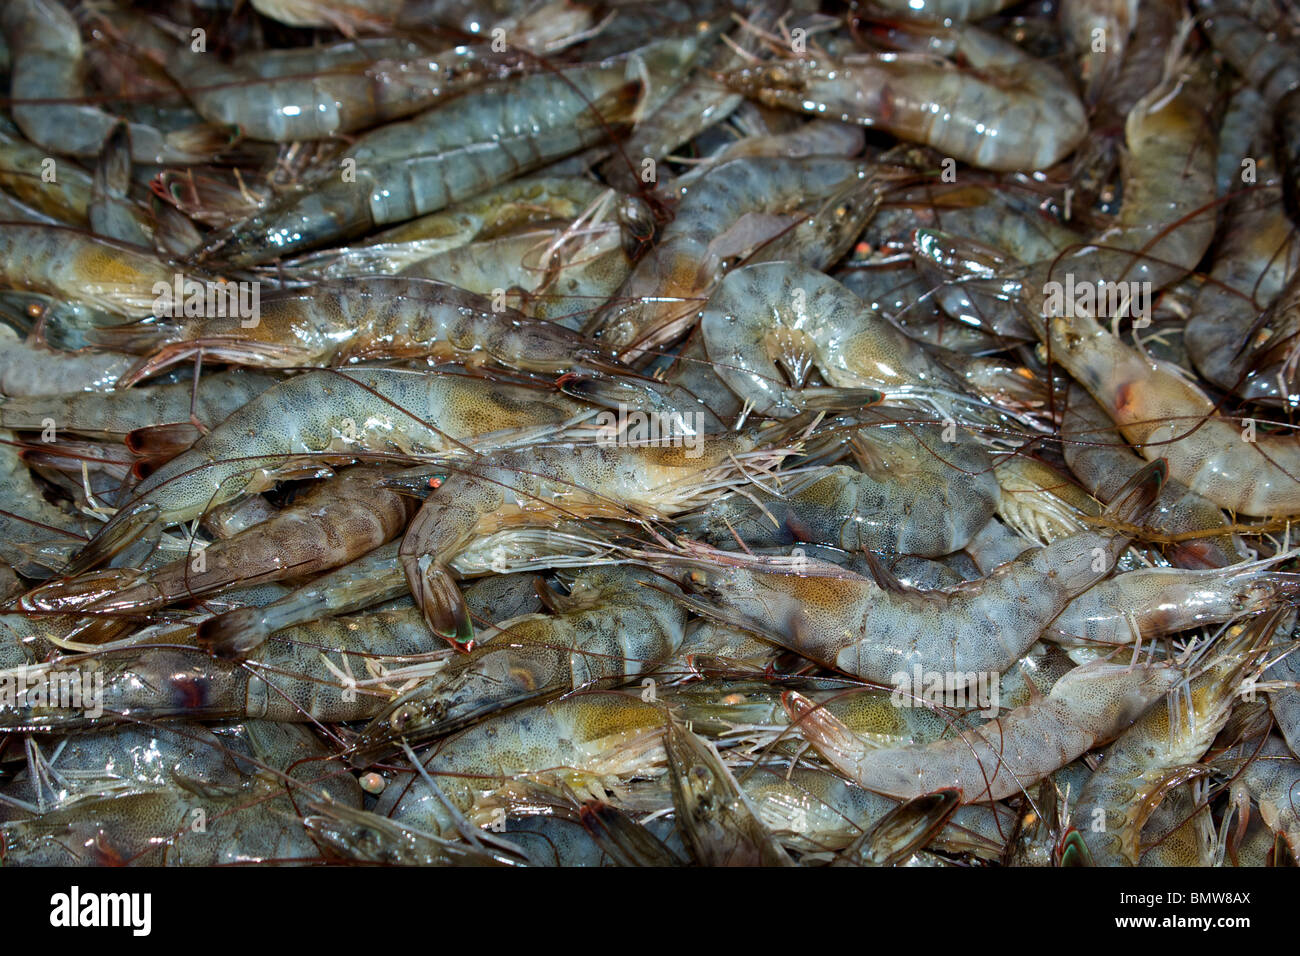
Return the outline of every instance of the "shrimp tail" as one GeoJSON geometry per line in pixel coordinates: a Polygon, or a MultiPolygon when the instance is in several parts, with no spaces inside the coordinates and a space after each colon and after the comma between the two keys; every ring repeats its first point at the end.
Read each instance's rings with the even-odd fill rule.
{"type": "Polygon", "coordinates": [[[386,476],[377,483],[379,487],[392,489],[399,494],[406,495],[422,501],[429,497],[432,492],[441,486],[448,476],[447,472],[432,472],[428,473],[412,474],[408,473],[386,476]]]}
{"type": "Polygon", "coordinates": [[[197,631],[197,642],[219,658],[236,659],[246,656],[265,642],[271,633],[260,608],[248,607],[233,610],[201,622],[197,631]]]}
{"type": "Polygon", "coordinates": [[[1070,828],[1062,838],[1058,853],[1060,867],[1090,867],[1094,865],[1091,854],[1080,832],[1074,828],[1070,828]]]}
{"type": "Polygon", "coordinates": [[[146,426],[129,431],[124,438],[124,443],[129,451],[138,458],[153,463],[164,462],[189,449],[201,437],[197,426],[189,423],[179,422],[174,423],[146,426]]]}
{"type": "Polygon", "coordinates": [[[1133,525],[1140,524],[1150,512],[1168,476],[1168,465],[1164,458],[1151,462],[1139,471],[1121,488],[1104,512],[1104,516],[1124,524],[1133,525]]]}
{"type": "Polygon", "coordinates": [[[155,503],[141,502],[130,509],[121,511],[92,538],[73,558],[63,570],[64,576],[74,576],[95,569],[138,542],[145,541],[152,547],[161,534],[161,510],[155,503]]]}
{"type": "Polygon", "coordinates": [[[584,828],[609,856],[623,866],[682,866],[681,862],[669,847],[652,834],[647,828],[630,818],[626,813],[602,801],[592,800],[584,804],[579,811],[579,820],[584,828]]]}
{"type": "Polygon", "coordinates": [[[23,595],[19,602],[24,610],[36,612],[90,614],[114,610],[111,606],[105,606],[105,602],[115,603],[121,600],[123,591],[148,584],[148,573],[130,568],[109,568],[52,581],[23,595]]]}
{"type": "Polygon", "coordinates": [[[941,789],[911,799],[885,814],[874,827],[843,852],[832,865],[852,865],[860,861],[880,866],[894,866],[906,860],[916,852],[923,850],[944,827],[961,804],[961,791],[956,789],[941,789]]]}
{"type": "Polygon", "coordinates": [[[640,81],[634,80],[623,84],[596,99],[591,108],[584,111],[578,119],[577,124],[580,128],[603,124],[617,126],[633,122],[642,98],[643,89],[640,81]]]}
{"type": "Polygon", "coordinates": [[[475,646],[473,626],[467,604],[448,567],[437,561],[430,561],[421,568],[417,562],[404,562],[413,595],[431,629],[458,650],[468,652],[475,646]]]}
{"type": "Polygon", "coordinates": [[[224,152],[242,139],[242,133],[239,127],[234,125],[216,125],[203,123],[170,132],[165,137],[166,145],[175,152],[202,159],[208,158],[224,152]]]}

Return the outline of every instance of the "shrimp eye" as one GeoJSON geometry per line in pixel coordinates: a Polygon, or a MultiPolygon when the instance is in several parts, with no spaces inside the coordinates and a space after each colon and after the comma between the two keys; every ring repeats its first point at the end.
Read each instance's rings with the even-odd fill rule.
{"type": "Polygon", "coordinates": [[[428,484],[430,488],[437,489],[441,487],[444,480],[444,476],[435,475],[428,479],[428,484]]]}
{"type": "Polygon", "coordinates": [[[409,722],[413,715],[409,707],[404,706],[395,711],[391,719],[391,723],[394,730],[401,731],[409,722]]]}

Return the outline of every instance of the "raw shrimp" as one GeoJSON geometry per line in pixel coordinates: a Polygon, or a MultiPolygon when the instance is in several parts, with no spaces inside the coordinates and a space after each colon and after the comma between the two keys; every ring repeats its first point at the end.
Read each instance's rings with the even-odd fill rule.
{"type": "Polygon", "coordinates": [[[793,109],[882,129],[973,165],[996,170],[1032,170],[1050,166],[1070,152],[1088,132],[1084,108],[1057,69],[1029,57],[1012,44],[968,25],[943,27],[927,24],[924,32],[910,39],[899,28],[890,35],[923,48],[930,56],[899,54],[852,55],[837,61],[811,55],[745,67],[725,75],[727,84],[766,105],[793,109]],[[965,65],[934,59],[934,54],[961,58],[965,65]]]}
{"type": "Polygon", "coordinates": [[[344,364],[387,358],[427,358],[437,362],[457,359],[469,366],[492,362],[518,369],[550,374],[564,372],[587,363],[616,370],[616,362],[581,336],[556,325],[528,318],[511,309],[500,308],[490,299],[445,283],[406,277],[368,277],[321,282],[307,290],[281,292],[261,299],[259,320],[251,327],[240,317],[160,320],[105,329],[98,338],[138,352],[143,345],[157,349],[121,380],[128,386],[198,354],[211,360],[263,367],[293,368],[344,364]]]}
{"type": "MultiPolygon", "coordinates": [[[[122,437],[139,430],[145,433],[158,431],[165,425],[188,422],[208,430],[218,425],[236,411],[247,405],[280,380],[275,375],[245,370],[234,370],[200,378],[196,395],[193,382],[104,391],[85,391],[66,393],[33,393],[6,399],[0,406],[0,427],[42,431],[51,419],[58,429],[84,435],[122,437]]],[[[51,385],[75,385],[78,379],[63,373],[51,385]]],[[[125,355],[133,366],[139,359],[125,355]]],[[[115,361],[124,356],[113,354],[115,361]]],[[[98,353],[89,353],[87,360],[98,353]]]]}
{"type": "Polygon", "coordinates": [[[249,753],[225,760],[239,765],[231,785],[210,784],[206,772],[189,778],[176,769],[166,773],[166,779],[105,796],[90,796],[44,813],[26,815],[0,824],[0,851],[8,865],[226,865],[262,862],[315,862],[321,854],[294,810],[294,799],[329,799],[344,807],[360,808],[362,794],[350,777],[312,771],[284,773],[305,761],[323,761],[329,754],[307,730],[251,722],[234,730],[245,738],[241,742],[228,732],[221,734],[229,743],[199,736],[200,745],[229,750],[233,747],[249,753]]]}
{"type": "MultiPolygon", "coordinates": [[[[1071,383],[1061,423],[1062,453],[1071,470],[1091,492],[1103,500],[1110,500],[1126,482],[1143,467],[1143,458],[1128,449],[1106,413],[1079,385],[1071,383]]],[[[1229,523],[1221,508],[1171,477],[1162,488],[1147,521],[1147,527],[1157,533],[1180,536],[1168,545],[1167,554],[1174,563],[1190,568],[1223,567],[1247,557],[1228,531],[1229,523]],[[1186,539],[1182,536],[1202,532],[1186,539]]]]}
{"type": "Polygon", "coordinates": [[[575,329],[587,320],[595,303],[604,302],[623,282],[631,270],[621,226],[611,221],[574,222],[502,236],[452,249],[406,267],[404,275],[446,282],[483,295],[503,296],[506,305],[515,305],[527,315],[575,329]]]}
{"type": "Polygon", "coordinates": [[[604,308],[594,315],[583,331],[618,349],[629,362],[648,350],[671,343],[682,335],[719,279],[731,268],[759,253],[763,259],[790,258],[815,266],[826,265],[840,257],[875,210],[883,183],[866,164],[853,160],[825,157],[794,159],[760,157],[739,159],[716,167],[686,191],[673,222],[662,233],[660,240],[604,308]]]}
{"type": "MultiPolygon", "coordinates": [[[[367,275],[392,275],[417,262],[481,238],[486,238],[518,228],[555,219],[572,220],[599,201],[608,190],[581,178],[524,177],[503,184],[450,207],[380,233],[360,245],[333,248],[290,260],[278,266],[276,272],[294,279],[317,281],[367,275]]],[[[649,215],[629,199],[623,209],[636,221],[649,215]]]]}
{"type": "MultiPolygon", "coordinates": [[[[858,836],[871,829],[886,814],[898,806],[896,801],[863,789],[828,770],[801,765],[787,772],[784,766],[760,765],[745,769],[739,776],[740,784],[762,820],[785,845],[802,852],[837,851],[844,849],[858,836]]],[[[969,853],[981,859],[997,858],[1013,825],[1011,814],[996,805],[990,806],[960,806],[945,827],[930,841],[933,848],[956,854],[969,853]]]]}
{"type": "Polygon", "coordinates": [[[210,508],[294,475],[317,474],[327,459],[347,461],[362,451],[412,452],[463,448],[463,440],[513,428],[519,441],[531,431],[539,437],[551,433],[570,420],[582,417],[579,405],[566,397],[454,374],[375,368],[306,373],[271,387],[231,415],[188,450],[148,476],[125,505],[66,569],[69,574],[82,573],[159,526],[191,520],[210,508]]]}
{"type": "Polygon", "coordinates": [[[67,352],[22,340],[7,325],[0,325],[0,394],[7,396],[42,396],[75,391],[98,392],[112,387],[137,360],[129,354],[91,351],[67,352]]]}
{"type": "Polygon", "coordinates": [[[960,806],[960,792],[948,789],[914,798],[890,810],[869,831],[865,832],[838,856],[831,865],[874,867],[912,865],[911,860],[925,848],[960,806]]]}
{"type": "Polygon", "coordinates": [[[1119,71],[1129,39],[1138,19],[1138,0],[1064,0],[1061,6],[1061,21],[1080,61],[1080,76],[1084,83],[1088,103],[1095,103],[1119,71]]]}
{"type": "Polygon", "coordinates": [[[720,547],[731,548],[737,540],[755,548],[804,541],[852,550],[867,550],[937,557],[962,549],[988,521],[998,504],[1000,492],[987,451],[975,438],[955,428],[945,441],[946,427],[893,409],[875,408],[856,416],[864,423],[848,428],[859,469],[842,466],[812,469],[774,481],[772,485],[714,499],[700,515],[683,520],[688,532],[720,547]]]}
{"type": "Polygon", "coordinates": [[[1082,488],[1044,461],[1023,453],[995,456],[992,467],[1001,492],[996,513],[1007,526],[1028,540],[1045,545],[1087,527],[1087,519],[1100,515],[1101,506],[1082,488]]]}
{"type": "MultiPolygon", "coordinates": [[[[820,272],[793,263],[777,262],[745,266],[725,276],[705,305],[701,319],[704,342],[719,377],[759,413],[784,418],[830,399],[836,404],[848,404],[855,393],[805,391],[801,385],[814,366],[835,389],[879,390],[891,401],[926,402],[940,408],[955,404],[978,405],[981,400],[971,394],[960,377],[930,355],[923,346],[871,309],[844,286],[820,272]],[[777,363],[788,371],[793,387],[785,385],[777,363]]],[[[1022,379],[1007,383],[1017,389],[1027,383],[1022,379]]]]}
{"type": "Polygon", "coordinates": [[[290,506],[233,537],[211,543],[188,556],[153,570],[107,569],[53,582],[25,595],[21,606],[30,611],[87,614],[134,614],[161,609],[176,602],[239,585],[243,586],[319,573],[344,564],[398,536],[409,517],[409,500],[377,485],[385,470],[361,465],[317,485],[290,506]]]}
{"type": "Polygon", "coordinates": [[[246,266],[363,234],[378,225],[404,221],[439,209],[600,140],[630,117],[640,96],[640,83],[626,80],[623,63],[523,78],[509,87],[472,92],[410,121],[388,125],[365,136],[340,158],[341,170],[289,195],[272,206],[208,238],[202,255],[216,256],[233,265],[246,266]]]}
{"type": "Polygon", "coordinates": [[[1245,614],[1261,612],[1285,600],[1293,600],[1300,585],[1300,575],[1269,570],[1261,563],[1247,563],[1219,569],[1187,570],[1176,568],[1132,569],[1098,584],[1072,601],[1050,627],[1048,636],[1057,640],[1075,640],[1109,645],[1134,643],[1204,625],[1227,622],[1245,614]]]}
{"type": "MultiPolygon", "coordinates": [[[[198,632],[200,642],[224,658],[246,655],[279,629],[360,610],[410,594],[398,553],[400,542],[392,541],[267,605],[238,608],[201,623],[198,632]]],[[[539,569],[552,566],[580,565],[606,553],[603,545],[589,536],[585,526],[576,522],[555,529],[533,528],[509,529],[481,538],[451,561],[452,570],[463,576],[493,571],[496,576],[476,581],[464,595],[472,617],[477,617],[472,589],[489,589],[492,582],[510,580],[505,575],[515,567],[539,569]]],[[[516,615],[502,613],[502,606],[492,601],[489,620],[493,622],[516,615]]]]}
{"type": "Polygon", "coordinates": [[[81,227],[89,226],[89,212],[93,195],[93,182],[91,176],[71,163],[58,171],[53,182],[47,182],[33,173],[41,168],[48,152],[0,130],[0,186],[38,214],[49,217],[59,224],[81,227]]]}
{"type": "Polygon", "coordinates": [[[891,749],[875,749],[864,744],[829,714],[797,693],[786,693],[787,707],[803,733],[829,763],[864,788],[900,799],[911,799],[939,788],[954,787],[962,791],[964,803],[1001,800],[1029,787],[1097,745],[1117,736],[1175,684],[1179,672],[1165,664],[1134,667],[1097,661],[1074,670],[1058,681],[1044,700],[1026,705],[956,737],[924,745],[891,749]]]}
{"type": "Polygon", "coordinates": [[[285,722],[366,720],[379,714],[409,679],[425,676],[443,666],[450,650],[430,651],[431,635],[415,607],[340,618],[287,629],[241,664],[218,660],[194,646],[194,625],[168,626],[101,649],[19,669],[17,676],[32,684],[54,668],[53,680],[74,677],[93,699],[80,708],[54,706],[55,702],[18,701],[0,707],[0,730],[39,732],[96,728],[116,720],[261,718],[285,722]]]}
{"type": "Polygon", "coordinates": [[[1076,314],[1073,318],[1049,317],[1051,357],[1072,373],[1106,411],[1124,436],[1148,459],[1166,458],[1170,474],[1196,493],[1222,507],[1252,516],[1300,513],[1300,439],[1288,432],[1255,434],[1253,420],[1239,423],[1217,415],[1214,401],[1175,367],[1129,348],[1094,319],[1076,314]]]}
{"type": "Polygon", "coordinates": [[[27,577],[45,578],[83,544],[88,524],[46,500],[20,454],[22,447],[11,432],[0,429],[0,498],[5,510],[0,511],[0,558],[27,577]]]}
{"type": "Polygon", "coordinates": [[[151,248],[153,233],[142,212],[129,196],[131,164],[130,147],[126,123],[119,123],[106,141],[94,172],[92,199],[88,212],[91,231],[101,236],[144,248],[151,248]]]}
{"type": "Polygon", "coordinates": [[[648,572],[614,566],[581,572],[555,615],[533,614],[512,618],[481,635],[482,643],[469,654],[459,656],[448,667],[403,696],[365,728],[357,742],[354,763],[370,764],[399,738],[414,744],[452,731],[519,703],[623,682],[654,670],[674,653],[683,640],[686,612],[675,600],[676,589],[664,583],[659,591],[649,586],[655,578],[648,572]]]}
{"type": "Polygon", "coordinates": [[[491,80],[502,80],[524,67],[518,55],[494,55],[489,46],[461,46],[433,53],[414,41],[395,37],[345,41],[327,46],[245,54],[224,65],[208,52],[195,53],[188,44],[178,48],[169,59],[168,69],[202,117],[215,125],[230,125],[251,139],[287,142],[335,136],[409,116],[462,91],[491,80]]]}
{"type": "Polygon", "coordinates": [[[1300,814],[1296,811],[1300,803],[1300,763],[1281,739],[1270,736],[1260,745],[1248,741],[1229,750],[1214,760],[1215,764],[1231,769],[1259,807],[1260,815],[1271,830],[1286,842],[1293,854],[1300,854],[1300,814]],[[1241,768],[1240,762],[1245,758],[1253,758],[1241,768]]]}
{"type": "Polygon", "coordinates": [[[638,445],[634,437],[610,436],[593,444],[543,444],[521,452],[508,451],[457,470],[438,485],[410,525],[399,552],[412,593],[436,633],[461,647],[473,641],[473,628],[446,563],[475,538],[506,527],[585,517],[642,520],[662,518],[690,509],[707,490],[744,475],[747,467],[760,471],[781,460],[789,451],[770,444],[772,438],[788,435],[787,429],[766,430],[767,445],[758,431],[718,436],[667,436],[638,445]]]}
{"type": "Polygon", "coordinates": [[[664,738],[678,826],[696,861],[703,866],[794,866],[793,861],[760,819],[755,808],[719,755],[714,745],[670,719],[664,738]]]}
{"type": "MultiPolygon", "coordinates": [[[[10,92],[14,118],[30,141],[54,153],[84,157],[97,156],[119,119],[84,100],[81,78],[83,48],[80,33],[72,14],[55,0],[15,0],[5,5],[0,24],[13,55],[10,92]]],[[[133,160],[142,163],[177,163],[202,162],[234,140],[231,131],[208,126],[166,133],[141,123],[129,124],[133,160]]]]}
{"type": "Polygon", "coordinates": [[[396,821],[418,826],[436,833],[446,833],[454,827],[452,814],[427,783],[434,780],[446,800],[473,822],[487,823],[494,815],[479,807],[483,796],[521,778],[567,785],[578,795],[604,796],[606,786],[664,763],[663,734],[668,717],[661,706],[640,700],[638,696],[609,691],[579,693],[549,703],[519,707],[491,718],[447,739],[420,761],[425,774],[388,785],[374,810],[396,821]]]}
{"type": "Polygon", "coordinates": [[[1280,203],[1281,191],[1271,180],[1238,197],[1229,205],[1225,230],[1215,250],[1213,271],[1197,298],[1184,335],[1189,355],[1200,374],[1217,387],[1234,392],[1246,400],[1295,404],[1294,390],[1280,387],[1278,363],[1260,361],[1280,342],[1293,348],[1297,332],[1293,318],[1288,329],[1284,310],[1279,324],[1268,310],[1300,271],[1300,242],[1280,203]]]}
{"type": "Polygon", "coordinates": [[[1266,648],[1283,613],[1276,611],[1259,617],[1207,648],[1214,656],[1199,675],[1175,693],[1168,708],[1154,707],[1125,731],[1106,752],[1101,765],[1081,791],[1071,815],[1096,865],[1139,865],[1141,829],[1165,788],[1190,776],[1188,768],[1202,757],[1226,722],[1244,683],[1259,675],[1263,668],[1261,652],[1266,648]]]}
{"type": "MultiPolygon", "coordinates": [[[[700,613],[749,630],[823,664],[889,687],[915,668],[963,676],[966,684],[978,673],[1001,673],[1022,656],[1070,601],[1110,573],[1129,538],[1109,532],[1083,531],[1043,548],[1031,550],[982,579],[935,591],[909,590],[879,566],[874,581],[805,559],[789,573],[764,569],[764,561],[701,548],[700,555],[712,560],[685,559],[681,578],[708,598],[692,605],[700,613]]],[[[1158,464],[1143,474],[1109,513],[1139,519],[1156,495],[1164,472],[1158,464]]]]}
{"type": "Polygon", "coordinates": [[[151,315],[159,299],[159,288],[172,289],[180,270],[150,253],[136,247],[92,236],[74,229],[27,223],[6,223],[0,231],[0,280],[7,288],[35,291],[84,303],[117,316],[139,318],[151,315]]]}

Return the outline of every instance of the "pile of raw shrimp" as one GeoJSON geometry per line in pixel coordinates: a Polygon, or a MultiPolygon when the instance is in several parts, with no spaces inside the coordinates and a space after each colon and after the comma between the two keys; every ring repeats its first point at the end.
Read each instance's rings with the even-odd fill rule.
{"type": "Polygon", "coordinates": [[[176,3],[5,0],[0,15],[0,865],[402,863],[426,865],[1280,866],[1300,854],[1300,575],[1291,517],[1300,514],[1300,11],[1291,0],[882,0],[852,4],[695,0],[192,0],[176,3]]]}

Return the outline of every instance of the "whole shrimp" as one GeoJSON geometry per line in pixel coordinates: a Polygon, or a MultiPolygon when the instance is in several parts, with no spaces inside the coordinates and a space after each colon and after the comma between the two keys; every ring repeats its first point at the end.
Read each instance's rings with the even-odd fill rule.
{"type": "Polygon", "coordinates": [[[352,761],[360,766],[371,763],[398,738],[413,744],[445,734],[505,708],[559,694],[621,683],[653,670],[676,651],[683,639],[686,612],[675,600],[676,588],[657,590],[644,586],[654,580],[649,572],[613,566],[581,572],[555,615],[529,614],[506,620],[480,636],[483,643],[397,700],[361,732],[352,761]]]}
{"type": "Polygon", "coordinates": [[[640,81],[625,79],[626,65],[619,63],[522,78],[507,87],[472,92],[413,119],[388,125],[363,137],[340,158],[341,171],[321,172],[320,178],[265,209],[208,237],[200,256],[217,257],[235,266],[248,266],[366,233],[376,226],[408,220],[438,210],[524,172],[599,141],[631,117],[641,93],[640,81]]]}
{"type": "Polygon", "coordinates": [[[126,387],[196,355],[221,362],[277,368],[341,365],[378,359],[428,358],[437,361],[457,360],[470,366],[492,361],[511,368],[549,374],[566,372],[587,362],[613,371],[619,367],[611,357],[579,335],[552,323],[530,319],[511,309],[494,308],[493,300],[441,282],[406,277],[367,277],[323,282],[303,291],[283,291],[261,299],[259,320],[251,329],[241,317],[159,320],[104,329],[98,338],[139,352],[144,345],[154,351],[120,380],[126,387]]]}
{"type": "Polygon", "coordinates": [[[838,61],[813,55],[744,67],[722,77],[729,85],[762,103],[883,129],[900,137],[934,147],[941,153],[983,168],[998,170],[1032,170],[1050,166],[1072,151],[1088,131],[1084,109],[1064,76],[1051,66],[1031,58],[1009,42],[965,24],[943,27],[926,23],[924,31],[899,26],[889,34],[891,39],[930,55],[895,53],[847,56],[838,61]],[[966,65],[935,59],[935,55],[960,58],[966,65]]]}
{"type": "Polygon", "coordinates": [[[24,595],[22,606],[31,611],[85,614],[133,614],[161,609],[174,603],[237,585],[245,586],[313,574],[342,565],[395,537],[404,527],[409,514],[407,498],[377,486],[385,470],[364,466],[350,469],[310,489],[302,498],[269,518],[229,538],[213,542],[196,553],[152,570],[106,569],[51,583],[24,595]]]}
{"type": "Polygon", "coordinates": [[[867,165],[851,159],[820,157],[797,159],[758,157],[723,163],[686,189],[675,218],[609,303],[592,317],[583,330],[618,349],[628,362],[649,350],[674,342],[693,322],[702,302],[728,270],[757,254],[765,259],[790,258],[816,266],[827,265],[840,257],[875,210],[883,184],[867,165]]]}
{"type": "MultiPolygon", "coordinates": [[[[94,158],[119,121],[117,117],[86,101],[81,82],[83,51],[80,31],[71,13],[55,0],[16,0],[5,5],[0,24],[13,55],[10,89],[14,118],[30,141],[53,153],[94,158]]],[[[141,163],[156,164],[203,162],[235,139],[230,130],[202,126],[168,133],[141,123],[129,125],[133,161],[141,163]]]]}
{"type": "Polygon", "coordinates": [[[515,440],[548,434],[584,413],[579,405],[566,397],[460,375],[380,368],[309,372],[272,386],[229,416],[194,445],[140,482],[130,499],[65,570],[69,575],[84,572],[161,526],[191,520],[208,509],[246,494],[254,493],[287,476],[318,473],[326,459],[347,461],[364,451],[402,452],[452,450],[471,437],[514,429],[515,440]]]}
{"type": "Polygon", "coordinates": [[[412,40],[395,37],[345,41],[328,46],[245,53],[226,65],[207,52],[195,53],[188,44],[176,49],[166,66],[200,114],[212,124],[237,127],[243,135],[256,140],[288,142],[336,136],[410,116],[462,91],[492,80],[502,80],[524,67],[519,55],[494,54],[489,45],[461,46],[435,52],[412,40]]]}
{"type": "MultiPolygon", "coordinates": [[[[847,406],[859,389],[877,389],[892,401],[924,402],[943,408],[953,404],[978,405],[981,401],[958,375],[929,354],[924,347],[865,304],[840,283],[818,271],[785,261],[744,266],[724,277],[704,307],[700,322],[705,344],[718,376],[758,413],[784,418],[828,401],[847,406]],[[831,391],[802,389],[803,381],[814,366],[833,387],[831,391]],[[788,371],[793,387],[786,385],[777,363],[788,371]]],[[[1016,374],[994,376],[996,381],[1020,393],[1029,382],[1016,374]]],[[[970,367],[987,363],[971,360],[970,367]]]]}
{"type": "Polygon", "coordinates": [[[641,701],[638,696],[611,691],[597,691],[572,695],[548,703],[523,706],[492,717],[447,739],[421,759],[418,775],[391,783],[380,797],[374,811],[395,820],[441,834],[453,830],[455,819],[443,799],[474,822],[487,823],[493,816],[482,807],[482,797],[519,779],[566,785],[578,796],[605,796],[605,787],[664,763],[663,738],[667,716],[661,705],[641,701]],[[442,799],[432,791],[430,780],[442,791],[442,799]]]}
{"type": "MultiPolygon", "coordinates": [[[[699,548],[712,562],[686,558],[678,575],[706,596],[691,604],[699,613],[744,628],[825,665],[890,687],[915,668],[961,675],[1003,672],[1025,653],[1072,600],[1110,573],[1129,538],[1107,531],[1081,531],[1040,549],[1033,548],[979,580],[928,592],[907,588],[881,567],[874,569],[875,581],[803,559],[802,567],[788,565],[794,574],[764,569],[762,560],[699,548]]],[[[1145,471],[1109,511],[1139,521],[1159,490],[1164,470],[1158,464],[1145,471]]]]}
{"type": "MultiPolygon", "coordinates": [[[[295,280],[317,281],[368,275],[392,275],[415,263],[483,237],[555,219],[574,219],[608,192],[597,184],[581,178],[536,176],[517,178],[439,211],[386,230],[357,245],[337,247],[291,259],[277,266],[277,272],[295,280]]],[[[636,201],[628,200],[621,211],[634,222],[649,216],[636,201]]]]}
{"type": "Polygon", "coordinates": [[[1226,723],[1244,683],[1263,670],[1262,653],[1283,615],[1282,610],[1260,615],[1206,650],[1214,656],[1202,672],[1174,694],[1169,708],[1155,707],[1135,722],[1108,748],[1101,765],[1080,792],[1071,815],[1095,863],[1099,865],[1139,865],[1141,829],[1164,789],[1196,772],[1188,769],[1197,762],[1226,723]]]}
{"type": "MultiPolygon", "coordinates": [[[[398,541],[391,541],[265,605],[240,607],[199,623],[198,641],[221,657],[241,657],[265,642],[271,634],[283,628],[358,611],[409,595],[409,588],[400,562],[398,541]]],[[[559,566],[580,566],[607,553],[606,546],[578,521],[552,528],[512,528],[481,538],[451,561],[452,570],[464,577],[491,571],[494,576],[477,580],[464,595],[472,617],[477,618],[473,590],[490,591],[494,581],[502,585],[511,580],[515,567],[523,577],[526,571],[559,566]]],[[[516,616],[502,611],[511,605],[484,597],[491,607],[490,621],[516,616]]],[[[535,610],[532,606],[517,613],[535,610]]]]}
{"type": "Polygon", "coordinates": [[[831,765],[864,788],[905,800],[945,787],[961,789],[964,803],[1002,800],[1030,786],[1099,744],[1115,737],[1176,683],[1178,671],[1166,665],[1126,666],[1096,661],[1078,668],[1058,680],[1046,698],[1015,709],[983,725],[951,738],[924,745],[882,750],[866,745],[833,717],[796,692],[786,692],[786,706],[808,740],[831,765]]]}
{"type": "Polygon", "coordinates": [[[52,667],[64,675],[76,670],[82,687],[97,689],[80,708],[22,699],[0,707],[0,728],[9,731],[44,732],[95,728],[120,720],[261,718],[286,722],[367,720],[379,714],[408,680],[428,675],[442,666],[450,650],[429,651],[430,635],[417,609],[410,607],[335,619],[287,629],[243,662],[221,661],[195,646],[194,624],[161,626],[83,653],[67,655],[52,662],[29,665],[19,672],[32,682],[52,667]]]}
{"type": "MultiPolygon", "coordinates": [[[[684,435],[648,444],[619,444],[616,437],[590,444],[569,443],[536,445],[525,451],[509,451],[455,468],[428,497],[404,536],[399,554],[413,595],[436,634],[462,647],[473,644],[474,630],[447,564],[476,537],[510,526],[548,524],[557,519],[605,518],[635,520],[663,518],[692,508],[707,491],[744,474],[747,468],[762,470],[781,460],[788,452],[772,442],[791,433],[787,428],[722,435],[695,435],[688,446],[684,435]]],[[[429,489],[416,480],[402,483],[418,493],[429,489]]]]}
{"type": "Polygon", "coordinates": [[[946,437],[945,424],[917,420],[917,416],[902,411],[878,407],[862,411],[848,430],[858,469],[842,466],[817,468],[777,479],[767,486],[714,499],[700,514],[682,520],[688,533],[721,547],[730,547],[738,539],[753,548],[804,542],[831,545],[853,551],[861,549],[936,557],[964,548],[993,515],[1001,495],[987,450],[971,435],[956,429],[946,437]]]}

